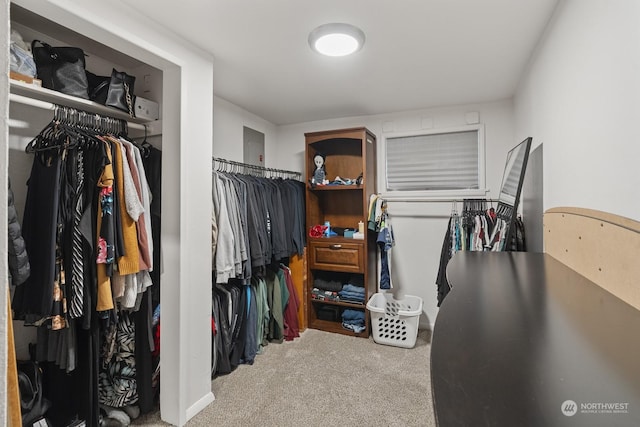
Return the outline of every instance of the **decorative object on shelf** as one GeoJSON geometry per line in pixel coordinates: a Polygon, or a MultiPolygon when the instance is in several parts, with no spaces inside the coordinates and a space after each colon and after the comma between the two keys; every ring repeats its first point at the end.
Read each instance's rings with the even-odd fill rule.
{"type": "Polygon", "coordinates": [[[360,186],[362,183],[362,173],[356,178],[345,178],[338,176],[332,181],[328,182],[326,182],[326,185],[334,186],[339,185],[356,185],[360,186]]]}
{"type": "Polygon", "coordinates": [[[46,88],[80,98],[89,99],[87,78],[85,68],[85,55],[82,49],[75,47],[53,47],[39,40],[32,40],[32,50],[37,70],[38,78],[42,81],[42,85],[46,88]],[[43,46],[35,46],[40,43],[43,46]]]}
{"type": "Polygon", "coordinates": [[[313,185],[324,185],[328,184],[328,180],[326,178],[325,159],[327,158],[322,154],[316,153],[313,159],[314,163],[316,167],[311,183],[313,185]]]}
{"type": "Polygon", "coordinates": [[[340,176],[336,176],[336,178],[332,181],[327,184],[330,185],[354,185],[356,181],[349,178],[341,178],[340,176]]]}

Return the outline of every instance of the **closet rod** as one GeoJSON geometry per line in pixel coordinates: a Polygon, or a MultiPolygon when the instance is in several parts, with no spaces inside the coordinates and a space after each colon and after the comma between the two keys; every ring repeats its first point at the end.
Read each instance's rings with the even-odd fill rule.
{"type": "MultiPolygon", "coordinates": [[[[56,104],[44,101],[34,99],[24,96],[16,94],[10,93],[9,98],[10,102],[15,102],[26,105],[42,109],[49,110],[55,110],[56,104]]],[[[145,130],[145,125],[129,122],[127,120],[127,125],[130,129],[145,130]]],[[[74,109],[81,111],[75,108],[74,109]]]]}
{"type": "Polygon", "coordinates": [[[298,178],[301,178],[302,174],[301,172],[287,170],[281,169],[269,168],[262,166],[255,165],[234,161],[216,157],[212,157],[212,161],[215,163],[216,162],[253,170],[257,171],[261,171],[279,173],[283,174],[292,175],[298,178]]]}
{"type": "Polygon", "coordinates": [[[496,199],[481,198],[477,197],[475,198],[471,197],[467,198],[434,198],[430,199],[426,198],[406,198],[400,197],[384,198],[387,202],[413,202],[436,203],[449,203],[458,202],[462,203],[466,200],[475,201],[475,200],[496,203],[500,202],[500,200],[496,199]]]}

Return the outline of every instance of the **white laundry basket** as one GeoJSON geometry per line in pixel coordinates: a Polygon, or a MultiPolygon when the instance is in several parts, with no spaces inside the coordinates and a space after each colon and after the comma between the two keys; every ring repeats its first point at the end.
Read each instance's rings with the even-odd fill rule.
{"type": "Polygon", "coordinates": [[[419,317],[422,312],[423,302],[421,298],[416,296],[406,295],[400,299],[395,299],[392,293],[374,293],[367,303],[367,309],[370,311],[373,336],[375,343],[407,348],[414,348],[418,331],[419,317]]]}

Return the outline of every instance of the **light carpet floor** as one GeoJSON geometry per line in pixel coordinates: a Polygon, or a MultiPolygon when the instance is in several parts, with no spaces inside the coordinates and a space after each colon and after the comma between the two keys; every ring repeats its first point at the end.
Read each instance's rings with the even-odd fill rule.
{"type": "MultiPolygon", "coordinates": [[[[269,427],[306,426],[407,426],[426,427],[435,426],[432,404],[430,378],[430,331],[419,331],[415,348],[409,349],[376,344],[372,338],[366,339],[308,329],[292,342],[270,343],[256,359],[254,365],[241,365],[231,374],[216,377],[211,383],[215,401],[185,424],[190,427],[205,426],[262,426],[269,427]]],[[[141,417],[133,425],[166,426],[158,412],[141,417]]]]}

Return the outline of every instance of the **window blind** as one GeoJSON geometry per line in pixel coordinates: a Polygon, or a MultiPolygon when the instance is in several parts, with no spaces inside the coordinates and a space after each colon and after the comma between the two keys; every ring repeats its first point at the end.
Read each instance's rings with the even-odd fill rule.
{"type": "Polygon", "coordinates": [[[386,146],[386,168],[387,190],[454,190],[479,189],[479,149],[478,130],[468,131],[388,138],[386,146]]]}

